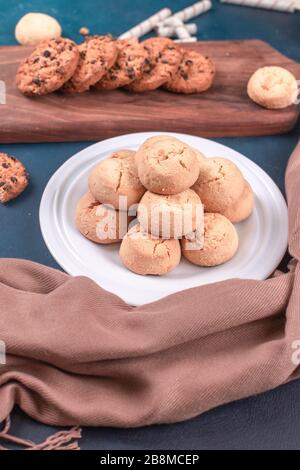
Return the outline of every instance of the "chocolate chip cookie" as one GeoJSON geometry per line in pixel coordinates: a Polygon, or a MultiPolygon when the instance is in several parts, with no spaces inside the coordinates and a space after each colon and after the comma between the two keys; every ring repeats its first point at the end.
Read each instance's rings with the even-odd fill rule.
{"type": "Polygon", "coordinates": [[[59,89],[65,82],[69,80],[74,73],[79,60],[79,52],[75,43],[69,39],[61,38],[43,41],[39,44],[29,57],[22,62],[18,70],[16,78],[16,82],[19,89],[22,93],[28,96],[45,95],[59,89]]]}
{"type": "Polygon", "coordinates": [[[149,60],[146,59],[146,66],[141,79],[133,81],[127,88],[133,92],[142,92],[154,90],[171,80],[176,73],[180,64],[182,57],[182,53],[180,49],[171,39],[167,38],[156,37],[145,40],[142,44],[145,48],[149,55],[149,60]]]}
{"type": "Polygon", "coordinates": [[[164,85],[164,88],[172,92],[188,94],[202,92],[209,89],[212,85],[215,74],[215,69],[214,65],[210,59],[192,50],[183,50],[183,57],[177,73],[164,85]]]}
{"type": "Polygon", "coordinates": [[[18,160],[13,157],[3,153],[0,153],[0,202],[5,203],[15,198],[23,192],[27,186],[29,181],[29,176],[23,164],[18,160]]]}
{"type": "Polygon", "coordinates": [[[115,64],[107,73],[95,86],[98,90],[112,90],[129,84],[135,80],[141,78],[146,64],[145,60],[148,56],[146,49],[141,45],[135,37],[130,39],[118,40],[116,43],[118,51],[118,58],[115,64]]]}
{"type": "Polygon", "coordinates": [[[110,36],[89,36],[83,43],[78,46],[80,56],[78,64],[73,76],[63,87],[63,91],[71,93],[81,93],[88,90],[93,85],[97,83],[108,71],[114,64],[117,59],[118,52],[115,40],[110,36]]]}

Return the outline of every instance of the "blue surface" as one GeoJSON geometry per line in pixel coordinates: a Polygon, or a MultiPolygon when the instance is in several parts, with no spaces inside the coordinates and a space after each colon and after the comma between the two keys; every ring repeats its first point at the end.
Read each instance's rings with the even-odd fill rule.
{"type": "MultiPolygon", "coordinates": [[[[282,449],[293,448],[300,449],[300,421],[299,416],[300,398],[300,380],[271,392],[227,405],[211,411],[193,420],[181,424],[134,430],[85,429],[82,448],[105,449],[155,449],[278,448],[282,449]]],[[[14,155],[23,161],[31,175],[31,186],[21,197],[8,205],[0,207],[1,232],[0,241],[0,257],[13,257],[30,259],[54,267],[58,267],[46,248],[41,236],[38,218],[39,202],[45,186],[53,172],[68,158],[91,143],[80,142],[76,143],[11,145],[0,145],[0,151],[14,155]]],[[[109,2],[93,0],[67,0],[45,1],[40,0],[21,2],[0,0],[0,24],[0,44],[14,44],[14,26],[21,16],[30,11],[44,12],[54,16],[62,23],[64,34],[76,40],[80,39],[78,31],[81,26],[88,26],[92,33],[110,33],[118,35],[162,7],[171,6],[174,11],[191,4],[193,0],[151,0],[113,0],[109,2]]],[[[214,10],[196,19],[199,29],[198,39],[233,39],[258,38],[268,42],[282,52],[295,60],[300,61],[300,12],[294,15],[221,4],[214,0],[214,10]]],[[[299,125],[291,134],[280,136],[252,138],[225,138],[216,140],[239,151],[260,165],[274,180],[283,191],[284,173],[288,158],[299,137],[299,125]]],[[[35,423],[17,411],[14,416],[14,433],[38,441],[47,436],[52,430],[45,426],[35,423]]],[[[1,120],[6,119],[2,113],[1,120]]]]}

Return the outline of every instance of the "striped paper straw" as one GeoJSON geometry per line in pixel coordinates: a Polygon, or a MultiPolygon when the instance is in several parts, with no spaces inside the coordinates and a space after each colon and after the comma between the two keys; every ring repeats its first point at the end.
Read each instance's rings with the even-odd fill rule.
{"type": "Polygon", "coordinates": [[[244,6],[260,8],[274,10],[285,12],[289,12],[293,13],[295,10],[295,0],[221,0],[222,3],[226,3],[239,5],[244,6]]]}
{"type": "Polygon", "coordinates": [[[211,0],[202,0],[174,14],[173,17],[181,19],[184,22],[189,21],[189,20],[198,16],[206,12],[212,8],[212,4],[211,0]]]}
{"type": "Polygon", "coordinates": [[[150,17],[145,20],[134,27],[120,36],[119,35],[119,39],[126,39],[134,37],[138,38],[146,34],[152,30],[157,24],[161,22],[168,17],[172,15],[172,11],[168,8],[164,8],[150,17]]]}

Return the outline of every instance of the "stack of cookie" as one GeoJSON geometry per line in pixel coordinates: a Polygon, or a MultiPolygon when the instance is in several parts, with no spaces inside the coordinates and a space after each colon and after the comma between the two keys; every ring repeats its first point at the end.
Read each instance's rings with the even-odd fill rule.
{"type": "Polygon", "coordinates": [[[201,266],[214,266],[224,263],[233,257],[238,247],[238,235],[233,224],[246,219],[253,211],[253,191],[235,164],[223,158],[207,158],[197,150],[173,137],[161,135],[146,140],[136,152],[129,150],[121,150],[114,153],[107,159],[99,163],[89,175],[89,191],[79,202],[76,214],[77,227],[84,236],[97,243],[114,243],[122,240],[120,251],[120,256],[125,266],[133,272],[143,275],[163,275],[171,271],[179,264],[182,254],[192,263],[201,266]]]}
{"type": "Polygon", "coordinates": [[[170,39],[159,37],[148,39],[141,43],[135,38],[114,40],[111,36],[91,36],[86,38],[84,42],[77,46],[71,39],[60,38],[43,41],[36,48],[21,64],[18,70],[16,80],[19,91],[28,96],[45,95],[60,89],[66,93],[81,93],[87,91],[93,87],[98,90],[112,90],[123,87],[132,92],[146,92],[162,87],[170,91],[178,93],[193,93],[205,91],[212,86],[215,72],[214,65],[209,59],[194,51],[181,48],[170,39]]]}
{"type": "Polygon", "coordinates": [[[199,176],[201,156],[196,150],[175,138],[167,136],[157,136],[147,140],[138,150],[135,157],[139,179],[147,190],[138,205],[137,216],[139,224],[134,226],[127,234],[122,241],[120,252],[121,259],[127,268],[139,274],[149,274],[162,275],[171,271],[179,264],[181,257],[180,239],[193,232],[199,232],[199,242],[203,231],[203,207],[199,196],[191,188],[199,176]]]}

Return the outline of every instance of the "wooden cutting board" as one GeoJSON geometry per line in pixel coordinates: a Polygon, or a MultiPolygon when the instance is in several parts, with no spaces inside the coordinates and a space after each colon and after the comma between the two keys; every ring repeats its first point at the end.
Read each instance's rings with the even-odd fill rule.
{"type": "Polygon", "coordinates": [[[7,90],[6,105],[0,105],[1,124],[0,129],[0,143],[27,142],[45,142],[91,140],[97,140],[126,133],[144,131],[173,131],[211,137],[265,135],[284,133],[292,129],[296,122],[299,114],[299,106],[294,105],[284,110],[272,111],[264,109],[255,104],[247,97],[246,86],[250,75],[258,68],[265,65],[282,65],[300,78],[300,65],[289,59],[264,42],[257,40],[243,41],[212,41],[195,43],[186,46],[211,57],[216,65],[217,73],[213,87],[205,93],[192,95],[178,95],[161,90],[140,94],[132,94],[123,89],[110,92],[91,91],[81,95],[69,96],[57,93],[37,98],[25,98],[15,87],[15,75],[19,63],[32,50],[21,46],[8,46],[0,47],[0,79],[5,81],[7,90]]]}

